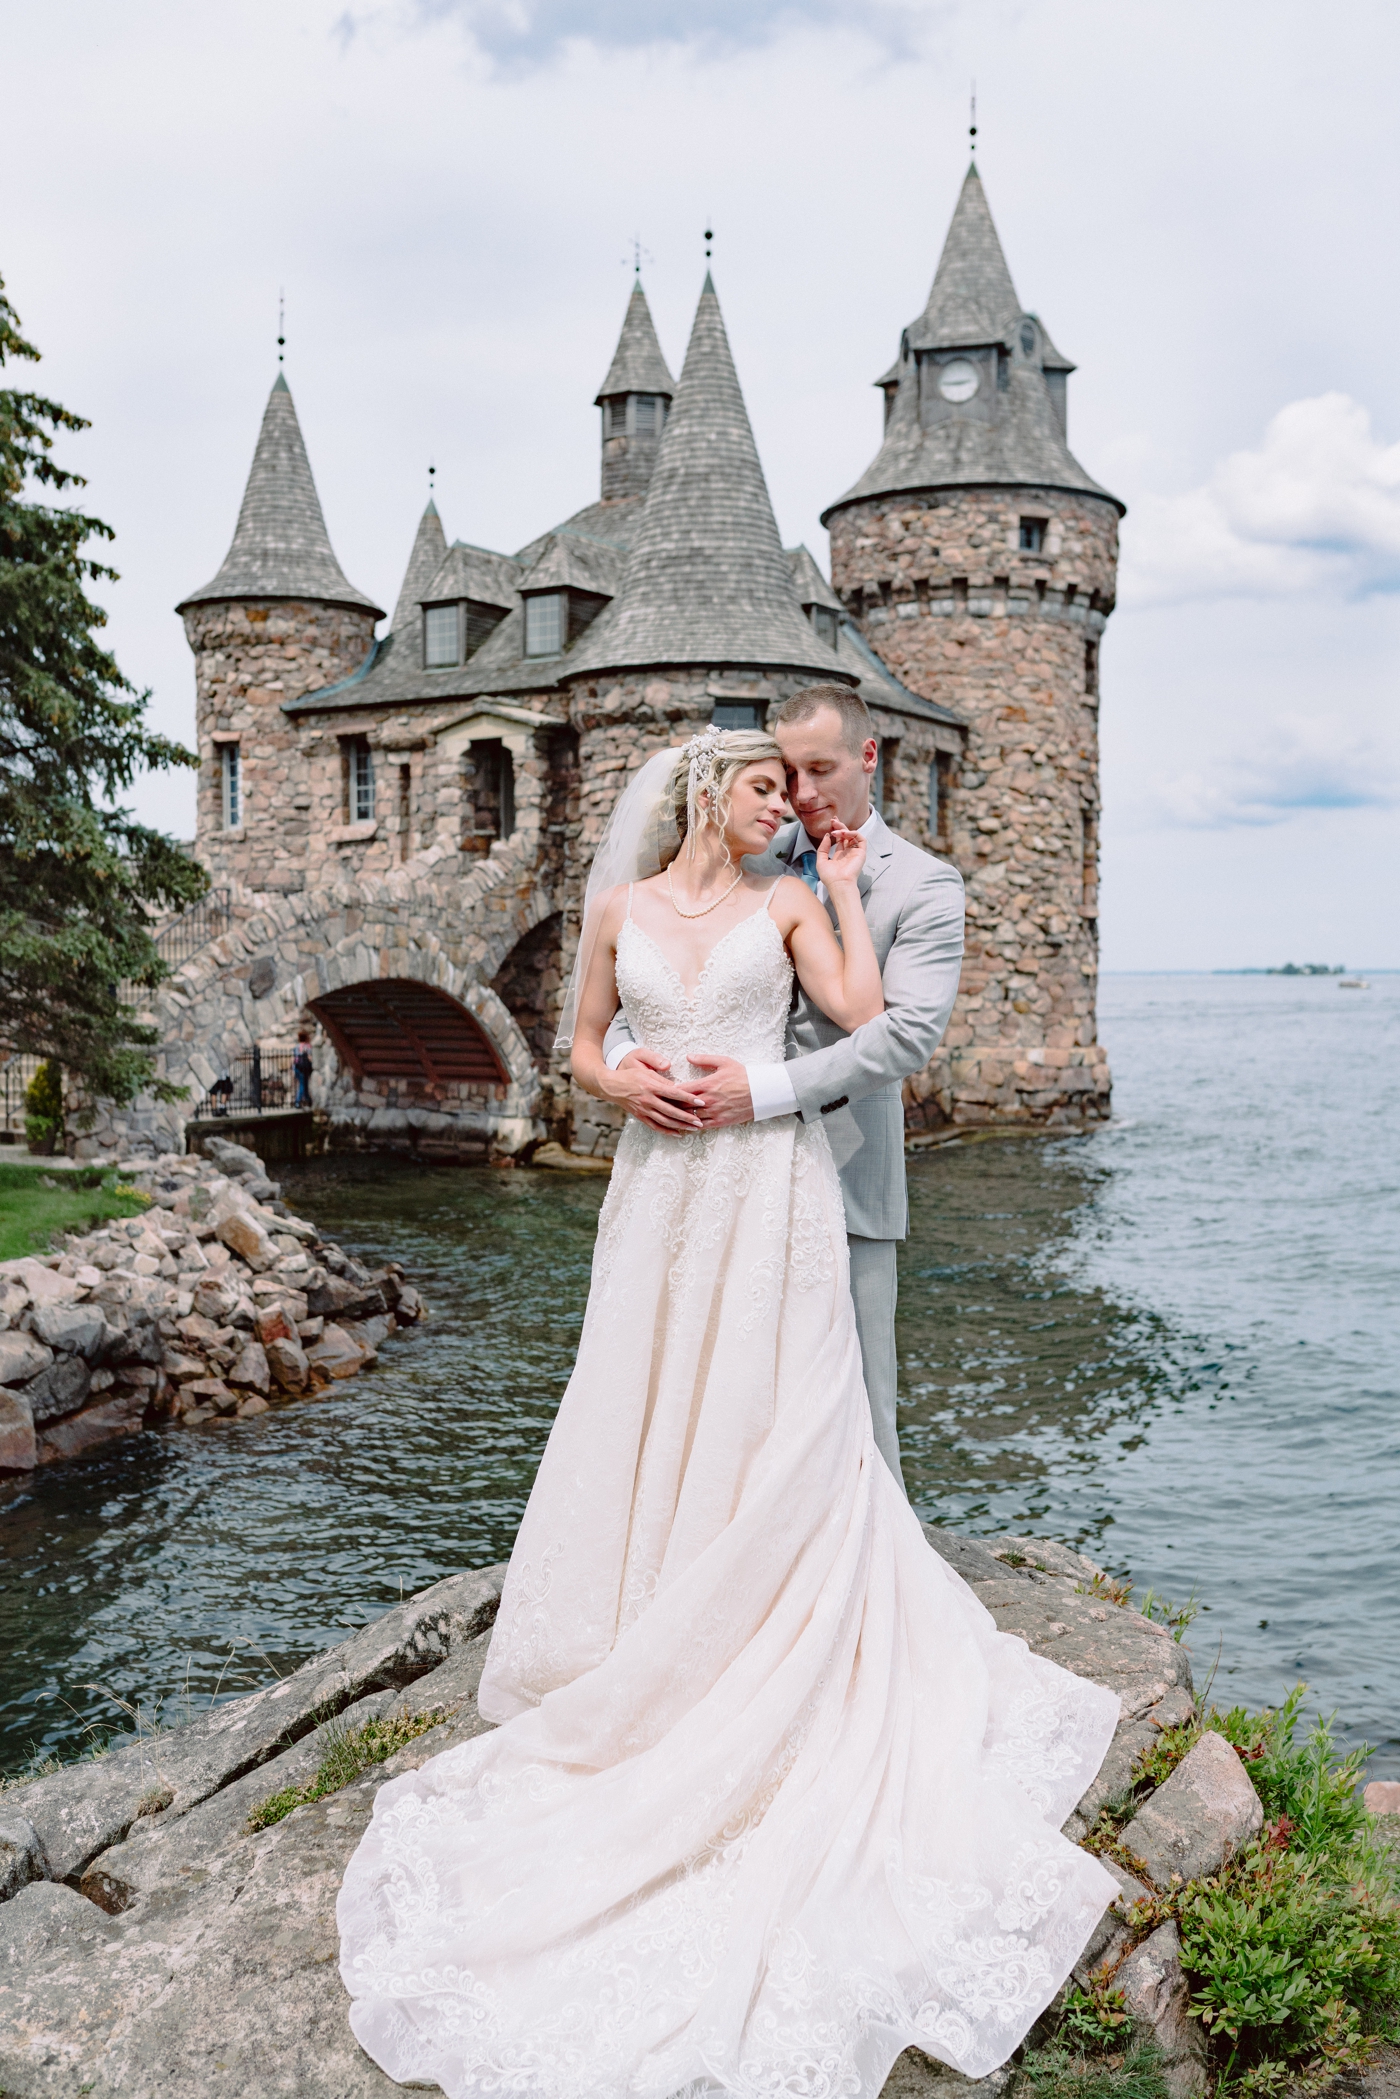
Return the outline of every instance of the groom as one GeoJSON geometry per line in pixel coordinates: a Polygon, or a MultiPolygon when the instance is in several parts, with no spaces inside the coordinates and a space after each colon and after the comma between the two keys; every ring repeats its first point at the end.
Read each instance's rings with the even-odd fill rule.
{"type": "Polygon", "coordinates": [[[799,875],[826,902],[816,871],[816,849],[838,821],[867,839],[867,859],[858,881],[869,927],[882,970],[886,1012],[848,1035],[795,990],[785,1064],[746,1064],[694,1048],[689,1062],[710,1074],[697,1088],[670,1079],[668,1060],[636,1045],[620,1012],[607,1034],[605,1052],[613,1076],[607,1096],[658,1130],[677,1132],[692,1127],[696,1111],[709,1128],[793,1113],[824,1118],[840,1176],[847,1220],[852,1293],[877,1446],[902,1485],[896,1422],[896,1246],[908,1230],[901,1081],[926,1066],[946,1027],[958,987],[963,946],[963,882],[956,870],[892,833],[869,800],[880,749],[868,709],[852,689],[835,684],[810,687],[782,703],[773,722],[797,823],[780,828],[768,853],[745,862],[750,873],[799,875]]]}

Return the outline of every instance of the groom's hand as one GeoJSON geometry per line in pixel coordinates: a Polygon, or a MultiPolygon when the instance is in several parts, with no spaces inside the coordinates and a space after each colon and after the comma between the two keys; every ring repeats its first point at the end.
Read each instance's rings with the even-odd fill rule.
{"type": "Polygon", "coordinates": [[[670,1060],[642,1047],[629,1052],[614,1070],[599,1072],[598,1082],[606,1097],[619,1103],[628,1112],[655,1129],[668,1134],[689,1132],[700,1126],[701,1092],[670,1079],[670,1060]]]}
{"type": "Polygon", "coordinates": [[[715,1128],[746,1123],[753,1121],[753,1099],[747,1070],[744,1064],[728,1056],[688,1051],[688,1060],[691,1065],[708,1073],[703,1083],[701,1113],[704,1127],[715,1128]]]}

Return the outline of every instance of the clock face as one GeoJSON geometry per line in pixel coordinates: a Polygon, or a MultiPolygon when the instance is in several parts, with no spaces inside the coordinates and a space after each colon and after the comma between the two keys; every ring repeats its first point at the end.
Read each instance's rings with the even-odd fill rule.
{"type": "Polygon", "coordinates": [[[943,365],[940,371],[938,381],[939,391],[946,400],[953,403],[961,403],[971,399],[978,389],[980,381],[978,371],[972,362],[964,358],[957,358],[943,365]]]}

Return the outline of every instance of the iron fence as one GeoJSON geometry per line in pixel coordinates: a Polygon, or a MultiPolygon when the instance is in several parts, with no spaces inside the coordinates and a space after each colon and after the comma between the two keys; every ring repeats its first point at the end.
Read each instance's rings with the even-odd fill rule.
{"type": "MultiPolygon", "coordinates": [[[[226,888],[213,888],[202,898],[152,934],[158,953],[173,971],[189,960],[206,945],[227,931],[231,920],[230,891],[226,888]]],[[[118,988],[119,1002],[126,1006],[138,1006],[153,995],[151,988],[137,985],[127,979],[118,988]]]]}
{"type": "Polygon", "coordinates": [[[195,1111],[199,1118],[254,1114],[310,1106],[309,1090],[299,1090],[294,1062],[295,1052],[289,1049],[268,1049],[256,1047],[233,1058],[226,1072],[201,1099],[195,1111]]]}

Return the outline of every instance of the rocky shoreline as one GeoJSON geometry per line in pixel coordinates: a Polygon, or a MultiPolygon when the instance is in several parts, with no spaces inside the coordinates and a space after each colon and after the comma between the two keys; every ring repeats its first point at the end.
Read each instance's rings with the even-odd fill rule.
{"type": "MultiPolygon", "coordinates": [[[[0,1947],[0,2088],[12,2099],[44,2099],[81,2090],[162,2099],[215,2087],[231,2099],[387,2099],[398,2090],[356,2047],[338,1974],[334,1905],[342,1874],[385,1780],[484,1730],[475,1695],[505,1570],[498,1566],[445,1579],[282,1680],[170,1730],[0,1793],[0,1947]],[[332,1744],[392,1718],[416,1738],[348,1783],[256,1830],[248,1819],[276,1793],[306,1788],[332,1744]]],[[[1123,1799],[1143,1753],[1196,1710],[1188,1652],[1167,1630],[1115,1598],[1092,1562],[1058,1544],[1029,1539],[970,1540],[930,1527],[929,1540],[1006,1630],[1051,1659],[1115,1691],[1122,1715],[1106,1764],[1065,1828],[1076,1841],[1087,1837],[1106,1803],[1123,1799]]],[[[1205,2034],[1192,2017],[1175,1923],[1153,1921],[1153,1896],[1214,1870],[1261,1826],[1263,1809],[1243,1762],[1219,1735],[1206,1732],[1158,1788],[1141,1798],[1120,1839],[1140,1873],[1105,1858],[1122,1891],[1075,1970],[1079,1985],[1108,1974],[1138,2026],[1156,2037],[1172,2099],[1193,2099],[1206,2088],[1205,2034]]],[[[912,2049],[896,2065],[887,2093],[951,2098],[967,2082],[912,2049]]],[[[983,2082],[993,2096],[1010,2087],[1012,2070],[983,2082]]]]}
{"type": "Polygon", "coordinates": [[[288,1209],[255,1153],[215,1138],[206,1145],[212,1157],[174,1155],[121,1163],[126,1184],[150,1201],[146,1213],[67,1238],[62,1253],[0,1262],[0,1486],[144,1427],[224,1421],[315,1392],[372,1364],[384,1340],[424,1316],[425,1306],[396,1263],[371,1273],[288,1209]]]}

